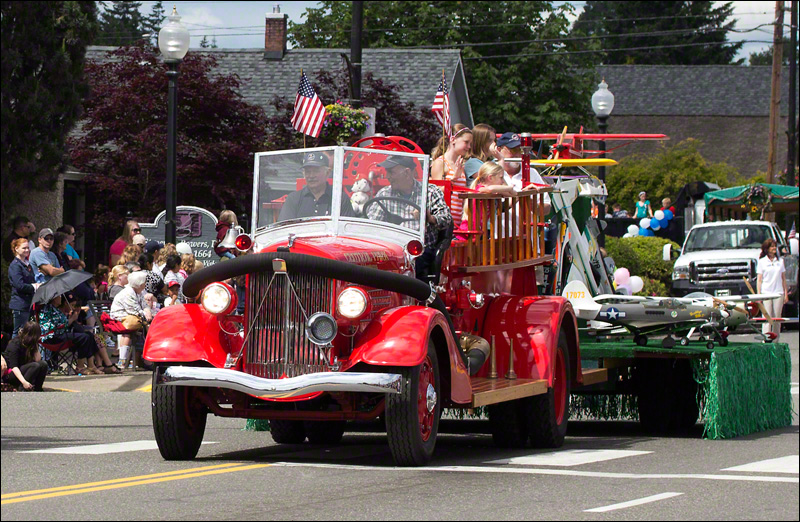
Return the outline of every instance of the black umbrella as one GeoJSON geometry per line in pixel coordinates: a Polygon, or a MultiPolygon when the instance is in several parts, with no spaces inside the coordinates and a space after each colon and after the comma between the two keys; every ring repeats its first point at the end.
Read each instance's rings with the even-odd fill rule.
{"type": "Polygon", "coordinates": [[[84,271],[76,270],[70,270],[57,275],[41,285],[36,291],[32,300],[33,304],[47,303],[57,296],[68,292],[84,282],[92,278],[92,274],[84,271]]]}

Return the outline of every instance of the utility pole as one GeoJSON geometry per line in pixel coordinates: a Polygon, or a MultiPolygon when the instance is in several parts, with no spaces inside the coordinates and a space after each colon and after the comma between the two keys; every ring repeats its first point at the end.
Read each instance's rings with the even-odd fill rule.
{"type": "Polygon", "coordinates": [[[361,108],[361,82],[362,60],[362,43],[363,13],[363,1],[359,0],[354,0],[352,3],[352,18],[351,41],[351,59],[352,73],[351,77],[352,91],[351,105],[355,108],[361,108]]]}
{"type": "Polygon", "coordinates": [[[789,113],[787,131],[788,138],[787,157],[787,171],[786,184],[792,186],[794,185],[796,181],[794,172],[797,165],[798,138],[797,133],[797,59],[798,15],[798,0],[791,0],[791,19],[790,38],[789,61],[789,113]]]}
{"type": "Polygon", "coordinates": [[[782,63],[783,31],[784,15],[784,0],[776,1],[775,14],[775,21],[773,47],[772,81],[771,92],[769,131],[769,144],[767,174],[767,183],[774,183],[775,179],[775,167],[777,152],[777,144],[778,124],[780,120],[780,78],[782,63]]]}

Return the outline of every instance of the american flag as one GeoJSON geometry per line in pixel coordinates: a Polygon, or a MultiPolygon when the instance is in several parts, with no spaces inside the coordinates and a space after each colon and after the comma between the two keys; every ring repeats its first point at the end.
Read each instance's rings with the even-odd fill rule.
{"type": "Polygon", "coordinates": [[[447,135],[450,136],[451,130],[449,107],[449,94],[445,77],[443,73],[440,84],[438,88],[432,108],[435,117],[444,128],[447,135]]]}
{"type": "Polygon", "coordinates": [[[313,137],[318,137],[320,133],[326,114],[325,108],[313,89],[305,74],[301,73],[301,78],[296,97],[294,111],[291,121],[293,128],[300,132],[313,137]]]}
{"type": "Polygon", "coordinates": [[[796,238],[796,231],[795,222],[793,222],[792,227],[788,235],[788,239],[792,239],[796,238]]]}

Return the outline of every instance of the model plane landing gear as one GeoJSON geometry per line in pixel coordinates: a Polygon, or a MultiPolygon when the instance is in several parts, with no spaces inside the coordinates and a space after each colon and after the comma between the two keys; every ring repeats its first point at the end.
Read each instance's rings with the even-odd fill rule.
{"type": "Polygon", "coordinates": [[[638,334],[634,336],[634,341],[637,345],[642,346],[646,346],[648,341],[648,339],[646,335],[638,334]]]}
{"type": "Polygon", "coordinates": [[[709,350],[713,350],[715,345],[713,341],[708,341],[706,344],[706,348],[709,350]]]}
{"type": "Polygon", "coordinates": [[[671,335],[667,335],[662,341],[662,347],[666,349],[670,349],[674,347],[676,344],[676,340],[671,335]]]}
{"type": "Polygon", "coordinates": [[[684,337],[679,340],[679,342],[680,346],[685,347],[689,345],[690,341],[688,337],[684,337]]]}

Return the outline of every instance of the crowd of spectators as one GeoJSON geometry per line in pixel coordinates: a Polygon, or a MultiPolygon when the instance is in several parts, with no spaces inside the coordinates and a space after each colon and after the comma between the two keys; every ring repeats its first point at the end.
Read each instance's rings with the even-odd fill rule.
{"type": "MultiPolygon", "coordinates": [[[[58,369],[52,352],[45,347],[66,344],[75,355],[77,372],[83,375],[118,373],[127,370],[135,349],[141,350],[148,326],[156,314],[166,306],[186,302],[181,290],[187,276],[203,267],[186,243],[168,244],[146,239],[135,219],[126,221],[121,234],[112,244],[108,253],[109,265],[101,264],[89,269],[75,249],[76,228],[66,223],[55,230],[45,227],[37,232],[33,223],[24,215],[12,220],[11,228],[2,245],[3,257],[9,262],[8,277],[11,284],[11,298],[7,304],[13,315],[12,340],[4,354],[3,381],[22,390],[40,391],[46,375],[58,369]],[[70,270],[92,272],[89,279],[47,303],[32,305],[37,288],[53,278],[70,270]],[[111,302],[97,318],[89,304],[93,301],[111,302]],[[118,363],[113,364],[114,347],[118,349],[118,363]]],[[[140,366],[151,369],[139,356],[140,366]]]]}

